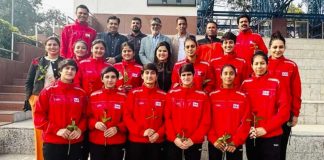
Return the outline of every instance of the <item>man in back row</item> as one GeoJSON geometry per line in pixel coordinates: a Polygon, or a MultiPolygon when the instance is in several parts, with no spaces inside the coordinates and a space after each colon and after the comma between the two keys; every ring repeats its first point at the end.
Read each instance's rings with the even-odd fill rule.
{"type": "MultiPolygon", "coordinates": [[[[74,57],[73,46],[76,41],[81,40],[85,41],[87,45],[87,48],[91,48],[91,44],[93,40],[94,40],[96,36],[96,32],[93,28],[89,27],[87,22],[89,15],[89,9],[84,5],[78,5],[76,9],[76,14],[77,20],[76,18],[75,23],[67,25],[63,28],[61,35],[61,42],[60,55],[65,58],[72,58],[74,57]]],[[[88,51],[87,55],[87,57],[90,55],[88,51]]]]}
{"type": "Polygon", "coordinates": [[[164,41],[169,42],[167,43],[171,44],[171,40],[167,36],[163,35],[160,33],[162,26],[162,24],[160,18],[156,17],[155,17],[151,19],[151,31],[152,35],[148,35],[148,36],[143,38],[141,42],[140,50],[139,52],[139,56],[143,65],[150,63],[154,63],[154,51],[158,43],[164,41]]]}
{"type": "Polygon", "coordinates": [[[114,16],[110,16],[107,20],[107,31],[109,32],[102,32],[97,35],[97,39],[103,39],[105,42],[107,47],[106,50],[104,57],[106,58],[108,63],[113,64],[119,62],[121,62],[122,59],[121,54],[121,44],[124,42],[128,41],[127,37],[118,33],[119,23],[120,25],[120,20],[118,17],[114,16]]]}
{"type": "Polygon", "coordinates": [[[142,65],[142,63],[139,57],[139,52],[142,38],[146,37],[147,35],[142,33],[141,31],[142,23],[141,19],[137,17],[133,17],[131,21],[131,27],[130,27],[132,31],[131,33],[127,35],[128,41],[129,42],[134,45],[135,60],[138,64],[142,65]]]}

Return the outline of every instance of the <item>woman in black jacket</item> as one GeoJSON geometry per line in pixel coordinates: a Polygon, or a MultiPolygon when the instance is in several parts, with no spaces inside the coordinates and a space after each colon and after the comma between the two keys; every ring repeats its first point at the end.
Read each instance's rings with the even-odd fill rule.
{"type": "Polygon", "coordinates": [[[173,67],[172,68],[171,61],[171,52],[169,43],[165,42],[167,41],[163,41],[159,43],[158,43],[155,49],[155,53],[154,62],[158,70],[158,87],[166,92],[170,89],[171,85],[171,75],[173,67]]]}
{"type": "MultiPolygon", "coordinates": [[[[31,110],[34,117],[35,102],[38,100],[38,96],[41,90],[52,84],[55,80],[59,78],[58,71],[58,63],[64,59],[59,56],[60,43],[58,37],[50,37],[44,43],[46,52],[44,56],[38,57],[32,60],[28,73],[27,78],[25,85],[25,90],[26,98],[24,107],[24,111],[31,110]]],[[[35,148],[36,160],[43,160],[41,130],[35,129],[35,148]]]]}

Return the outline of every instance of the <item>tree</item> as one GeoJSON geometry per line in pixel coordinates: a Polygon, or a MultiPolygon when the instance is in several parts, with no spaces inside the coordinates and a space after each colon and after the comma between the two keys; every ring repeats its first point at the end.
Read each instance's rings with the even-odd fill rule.
{"type": "Polygon", "coordinates": [[[0,18],[1,18],[9,22],[11,22],[11,17],[12,1],[14,1],[14,26],[16,26],[20,30],[22,34],[29,35],[35,34],[34,33],[34,26],[37,21],[37,12],[38,8],[42,5],[41,0],[0,0],[0,10],[1,10],[0,14],[0,18]]]}
{"type": "Polygon", "coordinates": [[[47,11],[39,14],[38,16],[39,18],[38,24],[42,27],[39,28],[39,33],[43,33],[47,36],[51,36],[52,34],[52,29],[53,21],[54,21],[56,26],[64,26],[66,22],[66,16],[59,10],[53,9],[51,9],[47,11]]]}
{"type": "Polygon", "coordinates": [[[301,7],[300,3],[299,5],[294,5],[296,4],[291,3],[288,9],[287,13],[292,13],[303,14],[304,12],[301,8],[301,7]]]}
{"type": "Polygon", "coordinates": [[[227,0],[227,3],[231,6],[230,8],[235,11],[239,11],[246,12],[251,11],[252,4],[252,0],[227,0]]]}

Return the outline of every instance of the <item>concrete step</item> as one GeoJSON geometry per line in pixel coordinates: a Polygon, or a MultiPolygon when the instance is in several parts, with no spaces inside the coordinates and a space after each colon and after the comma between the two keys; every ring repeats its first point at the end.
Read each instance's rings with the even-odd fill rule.
{"type": "Polygon", "coordinates": [[[26,79],[15,78],[13,81],[13,85],[17,85],[24,86],[26,82],[26,79]]]}
{"type": "MultiPolygon", "coordinates": [[[[322,160],[324,155],[323,151],[324,147],[323,143],[324,141],[324,125],[298,125],[292,128],[292,135],[290,141],[290,145],[288,145],[287,154],[287,160],[322,160]]],[[[0,126],[0,144],[0,154],[0,159],[2,159],[1,156],[14,157],[18,154],[23,154],[32,155],[34,151],[33,132],[33,125],[32,120],[23,121],[14,123],[8,125],[0,126]]],[[[202,159],[200,160],[207,160],[208,157],[206,145],[204,145],[202,159]]],[[[24,155],[20,157],[25,157],[24,155]]]]}
{"type": "Polygon", "coordinates": [[[32,116],[30,111],[25,112],[23,111],[6,111],[0,110],[0,122],[17,122],[26,120],[31,119],[32,116]]]}
{"type": "Polygon", "coordinates": [[[25,93],[0,93],[0,101],[24,101],[25,99],[25,93]]]}
{"type": "Polygon", "coordinates": [[[24,105],[24,101],[0,101],[0,110],[5,110],[18,111],[22,111],[23,105],[24,105]]]}
{"type": "Polygon", "coordinates": [[[324,101],[315,101],[303,100],[302,106],[300,111],[299,122],[298,122],[299,124],[316,125],[324,125],[324,101]]]}
{"type": "Polygon", "coordinates": [[[9,85],[0,85],[1,90],[0,91],[0,92],[5,93],[25,93],[25,86],[9,85]]]}
{"type": "Polygon", "coordinates": [[[35,160],[35,156],[31,154],[0,154],[0,159],[3,160],[35,160]]]}

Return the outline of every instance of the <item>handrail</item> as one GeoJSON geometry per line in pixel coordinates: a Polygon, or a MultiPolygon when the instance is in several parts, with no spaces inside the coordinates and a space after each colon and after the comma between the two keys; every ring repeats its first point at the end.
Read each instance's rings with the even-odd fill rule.
{"type": "Polygon", "coordinates": [[[17,55],[20,53],[13,51],[3,48],[0,48],[0,50],[12,53],[15,53],[17,55]]]}
{"type": "Polygon", "coordinates": [[[11,53],[10,54],[10,59],[13,60],[13,53],[17,55],[20,53],[13,51],[3,48],[0,48],[0,50],[7,52],[11,53]]]}

